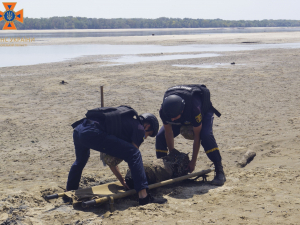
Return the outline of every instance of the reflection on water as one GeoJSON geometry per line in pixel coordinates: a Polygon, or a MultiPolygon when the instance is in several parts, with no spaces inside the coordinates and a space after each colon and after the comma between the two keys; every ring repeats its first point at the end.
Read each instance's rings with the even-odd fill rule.
{"type": "Polygon", "coordinates": [[[69,30],[61,32],[60,30],[51,31],[51,30],[44,31],[26,32],[25,30],[21,30],[17,32],[12,32],[6,33],[0,32],[0,37],[16,37],[45,38],[51,38],[74,37],[95,37],[118,36],[151,36],[152,34],[159,35],[186,35],[216,33],[248,33],[271,32],[291,32],[300,31],[300,27],[283,27],[269,28],[217,28],[209,29],[197,28],[191,29],[187,28],[177,29],[149,29],[125,30],[117,30],[119,29],[111,30],[99,29],[99,31],[94,31],[92,32],[88,30],[76,31],[69,30]]]}
{"type": "MultiPolygon", "coordinates": [[[[288,43],[286,44],[246,44],[236,45],[232,44],[192,45],[170,46],[148,45],[68,45],[36,46],[14,47],[0,47],[1,54],[0,67],[31,65],[43,63],[57,62],[82,56],[97,55],[119,55],[119,59],[105,60],[116,62],[132,61],[136,60],[136,62],[160,60],[164,60],[179,59],[178,56],[167,55],[169,56],[151,57],[147,56],[135,58],[137,56],[127,57],[123,57],[123,56],[143,54],[159,54],[170,53],[174,54],[179,53],[196,53],[219,52],[251,50],[267,48],[300,48],[300,43],[288,43]]],[[[196,56],[192,54],[188,57],[192,58],[196,56]]],[[[213,56],[205,56],[209,58],[213,56]]],[[[203,57],[202,53],[200,57],[203,57]]]]}

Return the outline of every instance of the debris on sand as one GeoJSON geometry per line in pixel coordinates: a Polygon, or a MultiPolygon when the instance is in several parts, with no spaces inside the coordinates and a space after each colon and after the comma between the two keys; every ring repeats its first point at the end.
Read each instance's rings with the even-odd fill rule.
{"type": "Polygon", "coordinates": [[[254,151],[250,150],[248,150],[242,157],[240,161],[237,164],[237,166],[241,168],[244,167],[252,161],[256,155],[256,153],[254,151]]]}
{"type": "Polygon", "coordinates": [[[69,83],[63,80],[59,83],[63,85],[67,84],[69,83]]]}

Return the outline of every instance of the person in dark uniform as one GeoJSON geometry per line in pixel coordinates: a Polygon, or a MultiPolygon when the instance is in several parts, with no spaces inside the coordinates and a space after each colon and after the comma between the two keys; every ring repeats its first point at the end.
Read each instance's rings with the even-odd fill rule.
{"type": "Polygon", "coordinates": [[[168,154],[168,150],[171,151],[174,149],[174,137],[179,136],[181,126],[193,126],[194,139],[193,146],[193,152],[191,161],[188,166],[189,172],[193,172],[195,167],[197,158],[201,143],[209,159],[214,163],[216,175],[210,184],[222,186],[226,180],[222,164],[222,160],[219,149],[213,134],[213,129],[212,129],[214,114],[219,116],[221,115],[212,105],[210,98],[210,91],[203,85],[182,85],[170,88],[166,91],[160,111],[160,116],[163,122],[163,126],[159,131],[156,137],[156,154],[158,159],[168,154]]]}
{"type": "MultiPolygon", "coordinates": [[[[87,111],[86,118],[76,122],[72,125],[74,129],[73,137],[75,148],[76,159],[71,168],[68,177],[66,189],[68,191],[78,189],[82,173],[90,155],[90,149],[92,149],[119,159],[126,161],[131,171],[134,183],[134,187],[139,197],[139,204],[144,205],[150,203],[164,203],[167,199],[158,199],[154,198],[147,192],[148,186],[147,180],[143,165],[142,158],[139,147],[148,136],[155,137],[158,131],[159,125],[157,118],[152,114],[146,113],[139,116],[131,107],[125,106],[121,106],[117,107],[103,107],[87,111]]],[[[114,167],[110,167],[115,175],[121,182],[124,187],[128,188],[118,169],[114,167]]]]}

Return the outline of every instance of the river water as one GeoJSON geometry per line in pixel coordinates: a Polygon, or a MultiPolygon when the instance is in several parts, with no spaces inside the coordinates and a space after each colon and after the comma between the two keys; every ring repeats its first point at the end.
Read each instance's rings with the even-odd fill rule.
{"type": "MultiPolygon", "coordinates": [[[[93,44],[89,45],[62,45],[40,46],[18,46],[10,47],[0,46],[0,67],[5,67],[31,65],[46,63],[58,62],[72,59],[83,56],[100,55],[114,55],[114,59],[102,60],[111,62],[116,64],[110,64],[110,66],[151,61],[157,61],[192,58],[211,57],[219,56],[223,52],[234,51],[253,50],[267,48],[300,48],[300,43],[286,43],[284,44],[215,44],[193,45],[171,46],[149,45],[97,45],[93,44]],[[161,54],[157,56],[138,56],[141,54],[161,54]],[[172,55],[162,55],[166,53],[172,53],[172,55]],[[188,55],[182,53],[193,53],[188,55]]],[[[15,35],[18,37],[25,37],[26,31],[18,31],[16,32],[0,32],[0,39],[5,34],[7,38],[15,35]]],[[[75,34],[76,32],[50,32],[41,33],[46,38],[48,34],[52,37],[59,37],[59,35],[66,35],[64,37],[75,34]]],[[[247,30],[247,32],[254,32],[257,30],[268,29],[266,28],[248,29],[242,30],[244,29],[227,29],[226,32],[238,31],[240,33],[247,30]]],[[[134,35],[139,35],[140,31],[122,32],[114,31],[114,36],[120,36],[121,34],[131,35],[135,32],[134,35]]],[[[95,35],[99,33],[109,35],[109,32],[77,32],[79,35],[95,35]]],[[[161,29],[160,32],[166,34],[172,32],[183,32],[182,30],[170,29],[165,30],[161,29]]],[[[276,31],[281,30],[298,31],[300,28],[289,29],[287,28],[273,28],[268,30],[276,31]]],[[[39,35],[39,31],[35,32],[30,31],[30,35],[31,39],[35,35],[39,35]]],[[[143,31],[143,35],[148,35],[154,32],[154,30],[143,31]]],[[[204,32],[203,29],[195,29],[190,32],[204,32]]],[[[214,29],[217,33],[225,29],[214,29]]],[[[205,32],[212,31],[211,29],[206,29],[205,32]]],[[[187,29],[184,34],[189,34],[187,29]]]]}
{"type": "Polygon", "coordinates": [[[20,66],[56,62],[73,59],[81,56],[100,55],[115,55],[113,59],[101,60],[117,63],[119,64],[116,65],[152,61],[157,61],[192,58],[211,57],[219,56],[223,52],[263,49],[270,48],[300,48],[300,43],[286,43],[284,44],[234,44],[214,44],[194,45],[172,46],[148,45],[78,45],[62,45],[40,46],[8,47],[1,47],[1,54],[0,67],[20,66]],[[139,54],[161,54],[157,56],[139,56],[139,54]],[[172,53],[172,55],[162,55],[165,53],[172,53]],[[189,52],[194,54],[181,54],[189,52]]]}

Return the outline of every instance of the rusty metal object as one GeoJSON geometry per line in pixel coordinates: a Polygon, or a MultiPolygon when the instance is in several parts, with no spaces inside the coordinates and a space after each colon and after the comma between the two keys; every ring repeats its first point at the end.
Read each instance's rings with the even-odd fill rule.
{"type": "Polygon", "coordinates": [[[194,140],[194,137],[193,126],[181,126],[180,130],[180,134],[186,139],[190,140],[194,140]]]}
{"type": "Polygon", "coordinates": [[[111,156],[107,154],[103,153],[102,155],[102,159],[100,158],[105,164],[111,167],[114,167],[121,163],[123,160],[116,157],[111,156]]]}
{"type": "MultiPolygon", "coordinates": [[[[149,185],[152,184],[173,178],[179,177],[188,174],[188,170],[187,169],[190,161],[188,155],[188,154],[177,151],[179,150],[173,149],[168,155],[159,159],[154,160],[150,162],[144,162],[144,169],[146,174],[147,180],[149,185]]],[[[128,170],[126,176],[125,175],[125,180],[128,186],[133,189],[134,188],[134,184],[130,170],[128,170]]]]}

